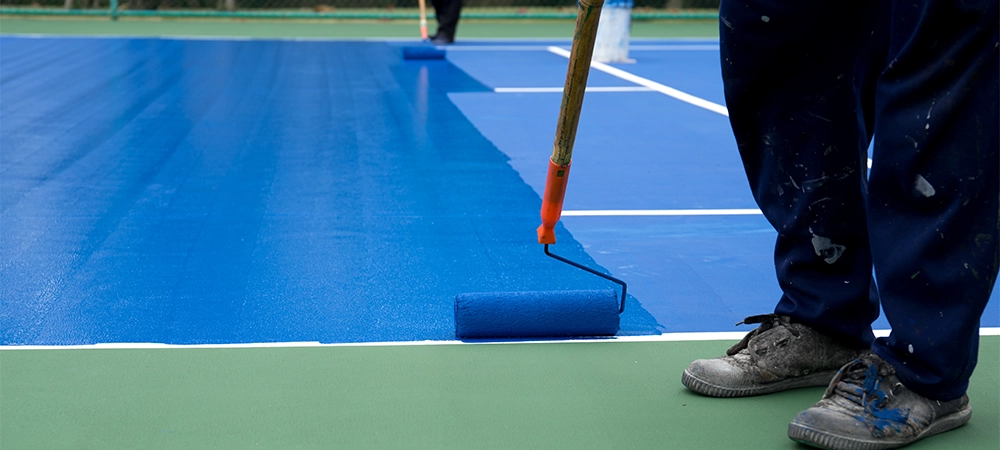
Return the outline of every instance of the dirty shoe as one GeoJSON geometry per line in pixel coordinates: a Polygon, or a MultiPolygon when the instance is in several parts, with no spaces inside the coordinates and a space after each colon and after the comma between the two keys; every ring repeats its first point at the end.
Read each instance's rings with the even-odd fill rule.
{"type": "Polygon", "coordinates": [[[740,342],[727,351],[727,355],[716,359],[693,361],[683,373],[682,384],[693,391],[712,397],[739,397],[765,394],[803,387],[826,386],[844,364],[858,357],[863,351],[844,346],[802,324],[792,322],[789,317],[768,314],[748,317],[742,323],[749,324],[760,323],[760,327],[750,333],[740,342]]]}
{"type": "Polygon", "coordinates": [[[947,402],[931,400],[912,392],[899,381],[892,366],[873,353],[868,353],[840,369],[821,400],[812,407],[798,414],[789,426],[789,437],[798,442],[827,449],[868,450],[897,448],[927,437],[962,426],[971,418],[972,411],[967,396],[947,402]]]}

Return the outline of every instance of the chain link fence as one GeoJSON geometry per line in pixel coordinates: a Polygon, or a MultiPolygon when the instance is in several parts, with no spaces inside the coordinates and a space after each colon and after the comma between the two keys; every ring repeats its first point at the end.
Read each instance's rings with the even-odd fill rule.
{"type": "MultiPolygon", "coordinates": [[[[101,15],[263,17],[312,18],[409,19],[417,17],[418,0],[0,0],[0,14],[25,15],[101,15]]],[[[517,19],[541,19],[574,18],[576,14],[576,0],[464,0],[462,18],[517,19]]],[[[634,0],[633,20],[684,18],[713,18],[717,15],[719,0],[634,0]]]]}

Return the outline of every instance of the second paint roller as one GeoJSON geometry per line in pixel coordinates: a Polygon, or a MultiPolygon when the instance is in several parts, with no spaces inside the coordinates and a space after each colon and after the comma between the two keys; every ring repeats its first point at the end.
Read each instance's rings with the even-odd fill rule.
{"type": "Polygon", "coordinates": [[[430,43],[429,40],[427,25],[426,0],[419,0],[420,33],[422,41],[422,45],[416,46],[407,46],[402,49],[404,60],[441,60],[445,58],[446,54],[445,50],[438,48],[430,43]]]}

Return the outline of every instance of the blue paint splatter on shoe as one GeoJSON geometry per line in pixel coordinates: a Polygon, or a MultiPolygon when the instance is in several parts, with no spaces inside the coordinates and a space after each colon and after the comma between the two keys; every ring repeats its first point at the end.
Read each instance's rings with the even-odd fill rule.
{"type": "MultiPolygon", "coordinates": [[[[868,363],[862,386],[856,389],[866,414],[858,414],[855,418],[864,423],[874,436],[885,436],[889,429],[898,433],[909,420],[909,411],[898,408],[886,408],[891,390],[888,395],[881,387],[884,375],[880,373],[879,368],[876,364],[868,363]]],[[[859,359],[858,364],[863,364],[859,359]]]]}
{"type": "Polygon", "coordinates": [[[967,423],[972,412],[967,395],[947,401],[929,399],[909,390],[898,377],[893,366],[874,353],[866,353],[840,370],[821,400],[812,407],[798,414],[789,426],[789,437],[797,442],[823,448],[897,448],[927,437],[954,429],[967,423]]]}

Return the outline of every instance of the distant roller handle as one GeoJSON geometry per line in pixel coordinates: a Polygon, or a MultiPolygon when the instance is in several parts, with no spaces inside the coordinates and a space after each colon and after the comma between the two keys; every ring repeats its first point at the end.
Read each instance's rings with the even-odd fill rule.
{"type": "Polygon", "coordinates": [[[541,212],[542,224],[537,231],[539,244],[552,244],[556,243],[554,228],[561,215],[578,124],[595,44],[600,15],[604,0],[579,0],[578,5],[578,14],[570,56],[552,153],[548,170],[545,191],[543,195],[541,212]]]}
{"type": "Polygon", "coordinates": [[[419,21],[421,37],[425,41],[429,39],[428,30],[428,25],[426,13],[426,0],[419,0],[419,21]]]}

